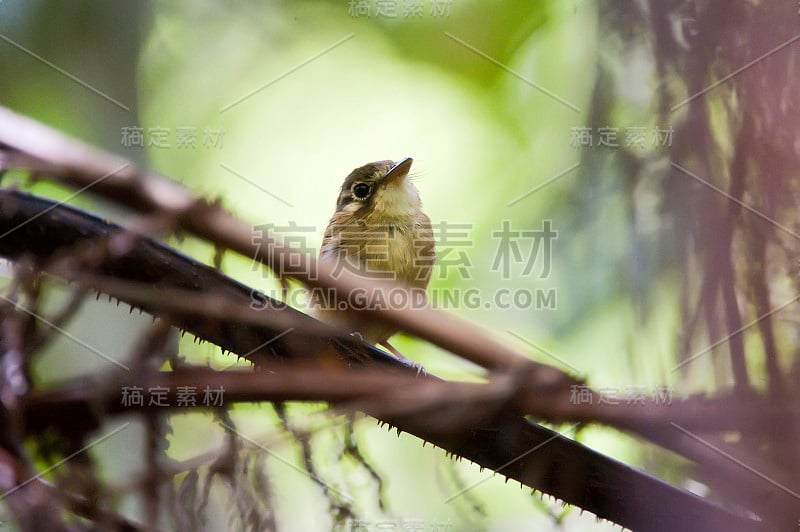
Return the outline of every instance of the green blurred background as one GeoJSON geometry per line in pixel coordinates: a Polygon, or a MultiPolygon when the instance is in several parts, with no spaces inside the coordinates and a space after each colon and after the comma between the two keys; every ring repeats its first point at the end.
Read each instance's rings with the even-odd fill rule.
{"type": "MultiPolygon", "coordinates": [[[[597,7],[591,0],[467,0],[407,2],[290,1],[206,1],[137,2],[1,0],[0,5],[0,100],[4,105],[159,172],[222,204],[255,225],[305,227],[295,232],[312,251],[318,247],[343,177],[353,168],[373,160],[415,157],[413,171],[426,211],[434,223],[465,224],[466,232],[454,246],[439,244],[440,262],[467,256],[465,268],[437,268],[431,290],[456,294],[476,288],[484,299],[477,305],[460,301],[448,309],[537,360],[585,375],[596,389],[668,386],[680,309],[673,277],[655,274],[646,263],[632,273],[624,187],[610,164],[576,168],[586,147],[574,146],[574,129],[586,124],[600,54],[608,48],[599,36],[597,7]],[[515,230],[537,230],[549,219],[556,232],[549,275],[525,274],[523,261],[512,263],[510,279],[493,270],[504,220],[515,230]],[[554,305],[521,305],[503,310],[489,303],[499,290],[555,295],[554,305]],[[634,272],[648,286],[644,307],[630,288],[634,272]],[[145,146],[126,145],[140,127],[145,146]],[[636,357],[646,346],[648,358],[636,357]]],[[[444,530],[590,530],[612,528],[574,510],[562,516],[562,507],[466,463],[452,463],[444,454],[405,434],[398,437],[369,419],[357,421],[357,438],[366,457],[385,479],[388,510],[378,510],[375,485],[360,465],[337,459],[341,421],[307,415],[319,408],[293,407],[295,423],[315,429],[315,456],[326,481],[353,496],[358,513],[373,526],[415,519],[444,530]],[[454,492],[488,477],[466,496],[445,502],[454,492]]],[[[266,469],[273,483],[278,522],[285,530],[317,530],[333,526],[322,491],[300,471],[299,448],[280,431],[270,406],[236,408],[233,416],[242,432],[271,450],[266,469]]],[[[76,337],[112,356],[124,358],[149,320],[102,301],[87,306],[69,328],[76,337]]],[[[653,67],[631,51],[613,126],[652,128],[653,67]]],[[[595,449],[669,479],[677,474],[667,458],[610,429],[593,428],[580,431],[578,438],[595,449]]],[[[184,459],[220,446],[224,435],[207,414],[171,416],[170,457],[184,459]]],[[[36,364],[41,380],[56,381],[107,369],[87,348],[62,338],[36,364]]],[[[139,466],[142,429],[133,417],[131,427],[95,449],[109,483],[118,485],[139,466]]],[[[394,345],[435,374],[452,379],[477,379],[478,368],[405,336],[394,345]]],[[[264,291],[278,291],[274,278],[245,259],[226,255],[222,267],[227,274],[264,291]]],[[[185,336],[179,350],[190,361],[222,368],[235,361],[185,336]]],[[[223,487],[217,487],[211,504],[209,530],[227,527],[230,503],[223,487]]],[[[70,203],[122,222],[129,215],[85,194],[70,203]]],[[[169,243],[210,264],[214,249],[191,239],[169,243]]],[[[45,183],[27,187],[53,198],[65,198],[70,192],[45,183]]],[[[120,503],[131,516],[141,517],[141,503],[131,496],[120,503]]]]}

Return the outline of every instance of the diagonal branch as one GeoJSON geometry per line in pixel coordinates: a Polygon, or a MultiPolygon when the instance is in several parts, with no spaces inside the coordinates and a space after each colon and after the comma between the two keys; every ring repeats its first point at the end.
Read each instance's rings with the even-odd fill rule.
{"type": "MultiPolygon", "coordinates": [[[[343,376],[341,400],[354,401],[368,413],[373,407],[378,418],[491,470],[505,465],[502,474],[632,529],[651,529],[653,515],[672,526],[685,526],[688,519],[701,530],[713,523],[745,530],[758,528],[754,523],[729,514],[710,503],[601,455],[504,409],[507,400],[471,419],[462,417],[460,428],[444,423],[441,410],[431,414],[385,409],[386,402],[359,401],[354,377],[343,376]],[[678,517],[668,509],[673,505],[688,509],[678,517]],[[518,458],[543,442],[549,442],[523,459],[518,458]]],[[[250,301],[250,290],[220,273],[149,240],[141,240],[121,256],[105,261],[100,268],[101,274],[124,280],[118,287],[88,273],[74,278],[107,290],[130,304],[158,308],[157,301],[146,292],[137,297],[135,289],[143,282],[180,293],[193,292],[199,298],[209,295],[238,302],[241,315],[234,311],[216,321],[213,314],[200,320],[197,314],[186,314],[177,303],[166,307],[172,321],[193,334],[242,355],[256,342],[275,336],[277,329],[268,322],[273,312],[283,313],[304,330],[312,331],[314,319],[277,303],[265,306],[256,318],[245,310],[250,301]]],[[[0,240],[0,254],[14,259],[31,254],[46,263],[56,250],[73,249],[78,242],[111,234],[120,228],[64,205],[58,207],[28,226],[0,240]]],[[[75,389],[67,393],[35,400],[39,407],[28,412],[29,430],[42,430],[51,422],[96,419],[95,401],[82,400],[75,389]]],[[[350,364],[361,365],[368,360],[403,369],[403,365],[375,349],[350,338],[343,340],[337,334],[317,340],[313,334],[298,336],[307,345],[327,351],[350,364]]],[[[17,224],[24,217],[48,207],[50,202],[17,192],[0,191],[0,230],[17,224]]],[[[304,353],[306,363],[321,355],[290,343],[291,334],[274,341],[269,349],[252,358],[257,365],[277,369],[276,361],[304,353]]],[[[265,372],[242,374],[216,373],[216,386],[223,385],[229,400],[236,389],[268,386],[265,372]]],[[[537,402],[547,405],[546,397],[567,399],[569,387],[551,386],[549,393],[532,378],[521,383],[537,393],[520,411],[534,412],[537,402]]],[[[332,395],[289,395],[286,388],[279,394],[257,396],[260,400],[301,398],[337,400],[332,395]]],[[[118,385],[109,412],[119,411],[119,382],[108,380],[118,385]]],[[[397,384],[381,381],[379,390],[397,390],[397,384]]],[[[194,376],[185,382],[195,386],[203,380],[194,376]]],[[[164,375],[152,378],[177,379],[185,377],[164,375]]],[[[287,375],[281,374],[280,381],[291,385],[287,375]]],[[[208,306],[206,302],[186,300],[201,304],[199,311],[208,306]]],[[[328,374],[326,381],[333,384],[334,374],[328,374]]],[[[65,264],[57,258],[50,264],[65,264]]],[[[525,375],[519,369],[514,375],[525,375]]]]}
{"type": "MultiPolygon", "coordinates": [[[[281,272],[310,286],[336,290],[342,300],[348,300],[356,293],[388,292],[395,285],[364,278],[346,270],[335,274],[333,265],[317,262],[315,258],[287,247],[270,235],[264,235],[263,247],[252,242],[252,227],[237,219],[219,206],[194,197],[189,190],[176,183],[154,174],[142,172],[128,161],[83,144],[37,122],[0,107],[0,154],[5,154],[5,167],[35,170],[41,174],[78,188],[91,186],[91,192],[142,213],[159,212],[175,216],[178,228],[260,262],[276,271],[275,265],[281,265],[281,272]]],[[[379,319],[437,345],[488,369],[531,368],[537,371],[543,381],[575,383],[576,379],[554,368],[533,362],[508,347],[493,340],[473,325],[426,306],[417,308],[410,304],[404,308],[381,308],[370,310],[370,319],[379,319]]]]}
{"type": "MultiPolygon", "coordinates": [[[[502,473],[525,484],[632,529],[668,530],[677,528],[698,530],[724,528],[755,531],[761,527],[754,521],[727,512],[716,505],[621,464],[529,421],[506,408],[486,412],[459,430],[432,421],[424,415],[409,416],[398,413],[381,415],[381,419],[455,454],[502,473]],[[674,506],[683,509],[679,516],[671,510],[674,506]]],[[[143,213],[157,213],[174,218],[177,227],[245,255],[254,256],[265,264],[300,264],[288,274],[312,286],[337,289],[345,295],[361,289],[386,290],[390,285],[366,281],[347,273],[335,279],[324,265],[269,238],[260,249],[252,245],[251,228],[217,206],[195,198],[185,188],[162,178],[139,171],[124,161],[69,139],[33,121],[0,108],[0,158],[5,156],[5,166],[32,170],[77,187],[90,187],[93,192],[143,213]]],[[[263,346],[254,362],[261,366],[272,360],[312,353],[317,358],[335,357],[349,365],[375,360],[402,367],[376,349],[334,333],[318,335],[310,332],[319,325],[310,318],[275,301],[267,313],[279,313],[309,333],[278,336],[282,331],[273,325],[243,325],[234,319],[216,320],[184,315],[176,325],[241,356],[263,346]]],[[[0,231],[7,232],[0,240],[0,254],[13,258],[31,254],[47,264],[59,265],[52,255],[56,249],[111,237],[121,229],[77,210],[14,192],[0,192],[0,231]]],[[[377,317],[490,369],[524,377],[533,389],[563,390],[580,381],[554,368],[532,362],[461,321],[428,308],[376,311],[377,317]]],[[[122,255],[111,254],[98,264],[99,273],[116,279],[208,294],[219,293],[243,306],[250,306],[253,291],[213,270],[152,241],[139,238],[122,255]]],[[[95,419],[91,410],[76,411],[68,419],[95,419]]],[[[79,266],[70,271],[76,279],[83,271],[79,266]]],[[[132,299],[126,302],[147,307],[149,303],[132,299]]],[[[263,381],[263,374],[253,374],[252,379],[263,381]]],[[[54,271],[69,277],[70,269],[54,271]]],[[[117,293],[123,299],[133,294],[117,293]]]]}

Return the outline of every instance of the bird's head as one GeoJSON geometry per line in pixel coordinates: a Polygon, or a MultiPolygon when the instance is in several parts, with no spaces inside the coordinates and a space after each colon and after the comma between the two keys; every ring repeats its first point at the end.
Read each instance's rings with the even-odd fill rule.
{"type": "Polygon", "coordinates": [[[388,160],[370,163],[355,169],[345,178],[338,197],[336,213],[348,213],[355,218],[363,218],[380,223],[391,223],[395,221],[414,217],[420,210],[421,203],[418,191],[409,177],[409,173],[413,159],[406,158],[396,163],[388,160]]]}

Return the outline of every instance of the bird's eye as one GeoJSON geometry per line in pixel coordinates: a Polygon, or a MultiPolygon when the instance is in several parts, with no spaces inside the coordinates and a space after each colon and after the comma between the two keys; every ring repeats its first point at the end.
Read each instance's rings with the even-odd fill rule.
{"type": "Polygon", "coordinates": [[[370,193],[370,185],[363,183],[357,183],[353,188],[353,195],[358,199],[363,199],[367,198],[370,193]]]}

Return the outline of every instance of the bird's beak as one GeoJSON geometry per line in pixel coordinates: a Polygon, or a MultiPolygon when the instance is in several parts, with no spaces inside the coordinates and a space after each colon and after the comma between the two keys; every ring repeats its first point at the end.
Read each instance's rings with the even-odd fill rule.
{"type": "Polygon", "coordinates": [[[413,159],[409,157],[398,162],[391,168],[389,170],[382,180],[384,185],[387,185],[393,182],[398,182],[407,176],[413,163],[413,159]]]}

